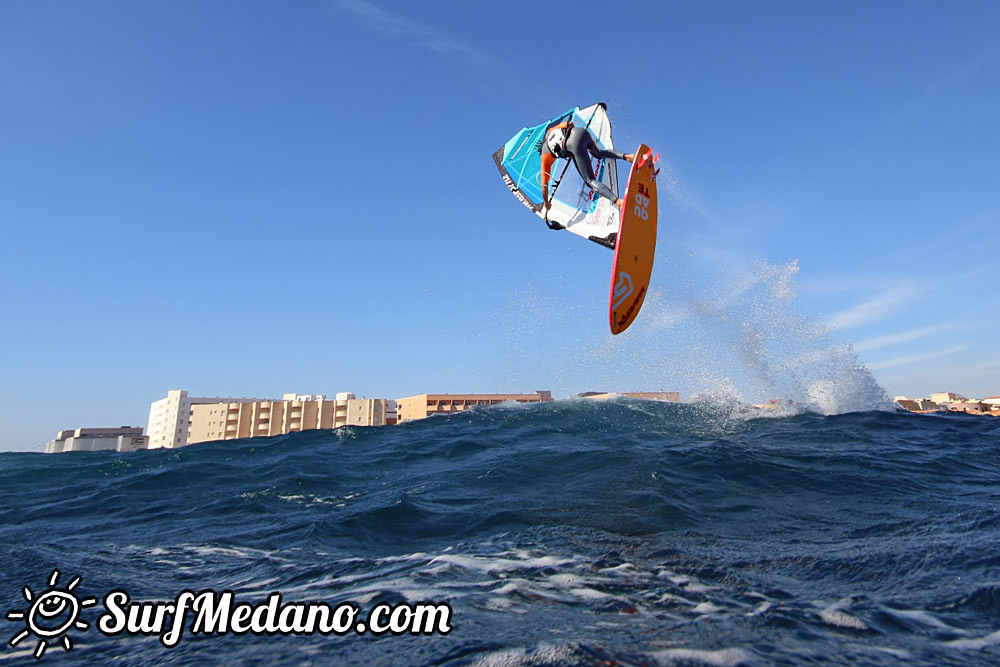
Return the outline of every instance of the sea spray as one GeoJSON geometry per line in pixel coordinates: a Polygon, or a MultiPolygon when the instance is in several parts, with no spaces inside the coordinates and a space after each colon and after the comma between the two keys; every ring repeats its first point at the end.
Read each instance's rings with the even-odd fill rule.
{"type": "Polygon", "coordinates": [[[858,360],[850,345],[838,339],[836,333],[796,310],[794,302],[794,278],[800,268],[795,261],[781,267],[762,260],[746,266],[734,266],[716,269],[714,281],[683,281],[676,285],[664,284],[664,296],[656,301],[651,326],[632,342],[645,348],[649,354],[669,337],[688,352],[686,358],[699,360],[681,374],[693,395],[719,394],[751,404],[771,400],[796,404],[825,415],[884,408],[887,404],[885,393],[858,360]],[[677,311],[667,327],[655,315],[657,309],[677,311]]]}
{"type": "Polygon", "coordinates": [[[840,334],[796,309],[795,278],[800,269],[797,260],[784,265],[729,256],[698,241],[696,248],[659,244],[653,283],[640,316],[628,331],[616,337],[603,330],[590,340],[566,342],[555,333],[563,330],[558,318],[604,317],[599,298],[588,302],[589,311],[556,292],[539,289],[514,294],[497,320],[505,330],[505,366],[513,383],[543,384],[559,396],[584,390],[623,391],[679,390],[684,397],[751,404],[775,401],[826,414],[889,408],[888,397],[840,334]]]}

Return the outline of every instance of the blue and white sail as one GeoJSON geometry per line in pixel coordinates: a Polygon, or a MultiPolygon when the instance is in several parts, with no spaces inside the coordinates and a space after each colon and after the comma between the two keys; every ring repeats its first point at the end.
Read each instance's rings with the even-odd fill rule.
{"type": "MultiPolygon", "coordinates": [[[[494,153],[494,160],[506,185],[515,197],[540,217],[544,218],[542,191],[542,168],[541,151],[546,129],[555,123],[571,120],[576,127],[585,127],[601,149],[613,149],[611,126],[604,103],[600,103],[582,109],[578,107],[536,126],[523,128],[494,153]]],[[[574,167],[563,160],[556,160],[549,181],[551,207],[548,212],[548,220],[558,223],[571,232],[605,246],[613,248],[620,224],[619,212],[610,201],[597,195],[581,178],[574,167]]],[[[618,193],[617,160],[594,158],[594,175],[614,192],[618,193]]]]}

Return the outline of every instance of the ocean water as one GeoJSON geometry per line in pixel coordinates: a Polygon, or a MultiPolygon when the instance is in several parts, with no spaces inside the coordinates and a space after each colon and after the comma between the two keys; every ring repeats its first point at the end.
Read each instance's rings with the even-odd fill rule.
{"type": "Polygon", "coordinates": [[[483,665],[999,664],[1000,645],[1000,420],[956,415],[909,415],[882,411],[769,415],[720,403],[670,404],[623,399],[597,403],[580,399],[528,406],[495,406],[393,427],[350,428],[132,453],[0,454],[0,597],[4,606],[2,664],[32,664],[40,637],[31,632],[12,647],[6,643],[27,629],[25,586],[37,600],[55,569],[61,586],[98,603],[79,611],[67,652],[60,637],[48,638],[41,664],[290,664],[483,665]],[[104,636],[96,628],[105,593],[125,589],[134,601],[173,601],[182,590],[231,590],[238,601],[260,604],[274,591],[288,601],[353,602],[364,611],[380,603],[433,602],[451,605],[450,633],[429,635],[187,635],[167,649],[156,633],[104,636]]]}

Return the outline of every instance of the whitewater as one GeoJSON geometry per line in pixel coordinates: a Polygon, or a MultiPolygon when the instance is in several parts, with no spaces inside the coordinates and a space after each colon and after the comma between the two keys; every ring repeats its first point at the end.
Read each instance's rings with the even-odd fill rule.
{"type": "MultiPolygon", "coordinates": [[[[782,416],[710,402],[675,404],[626,399],[599,402],[580,399],[524,406],[492,406],[396,426],[328,430],[131,453],[0,454],[0,593],[5,612],[28,608],[22,588],[43,591],[51,570],[80,579],[77,592],[100,600],[109,590],[126,590],[135,601],[173,601],[183,589],[229,591],[238,599],[258,606],[276,591],[289,601],[358,605],[445,602],[452,611],[448,634],[187,636],[169,649],[154,636],[104,636],[94,628],[100,605],[79,612],[88,630],[71,629],[72,651],[53,642],[42,659],[56,665],[102,662],[457,665],[698,664],[983,664],[1000,660],[1000,518],[997,514],[1000,420],[962,415],[915,415],[874,410],[829,416],[810,411],[782,416]]],[[[34,635],[0,653],[0,662],[33,664],[34,635]]],[[[5,643],[25,626],[7,618],[5,643]]]]}

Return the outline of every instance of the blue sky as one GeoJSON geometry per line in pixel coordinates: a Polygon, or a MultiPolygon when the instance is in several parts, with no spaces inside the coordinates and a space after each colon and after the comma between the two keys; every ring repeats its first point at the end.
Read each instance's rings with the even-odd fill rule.
{"type": "Polygon", "coordinates": [[[36,449],[62,428],[146,423],[149,403],[177,387],[198,395],[276,396],[289,392],[397,397],[426,392],[680,390],[684,396],[721,389],[752,401],[834,385],[853,386],[861,363],[889,395],[951,390],[976,396],[1000,394],[1000,130],[1000,5],[994,2],[718,2],[580,3],[547,11],[537,3],[411,3],[357,0],[315,2],[3,0],[0,5],[0,225],[3,231],[0,348],[0,449],[36,449]],[[643,141],[662,153],[660,224],[653,294],[635,326],[612,340],[606,314],[611,252],[565,233],[550,232],[506,192],[490,154],[520,128],[596,100],[607,102],[617,144],[626,150],[643,141]]]}

